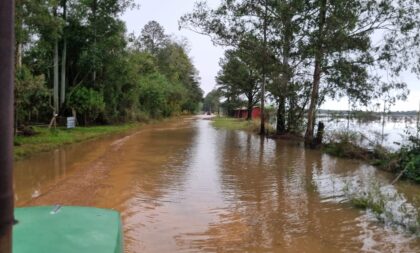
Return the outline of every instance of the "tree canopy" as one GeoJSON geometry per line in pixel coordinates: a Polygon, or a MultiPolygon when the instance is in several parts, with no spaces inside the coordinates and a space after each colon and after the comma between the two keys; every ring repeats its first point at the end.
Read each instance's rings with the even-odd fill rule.
{"type": "MultiPolygon", "coordinates": [[[[248,46],[248,54],[253,56],[259,73],[262,77],[261,88],[267,86],[268,94],[262,90],[264,100],[270,97],[277,105],[277,133],[301,132],[306,124],[306,144],[311,145],[314,139],[316,112],[326,99],[336,99],[347,95],[353,105],[365,106],[384,97],[384,88],[396,99],[404,99],[407,94],[406,84],[399,79],[401,71],[418,68],[418,35],[419,21],[417,13],[420,5],[418,1],[406,0],[387,0],[383,1],[369,0],[346,1],[342,0],[313,0],[307,1],[293,0],[222,0],[216,8],[209,8],[205,1],[197,2],[193,11],[183,16],[179,21],[180,27],[210,36],[215,44],[229,47],[228,51],[244,51],[244,40],[248,46]],[[408,60],[404,57],[413,56],[408,60]]],[[[239,91],[251,83],[238,81],[235,90],[239,91]]],[[[387,98],[387,102],[395,100],[387,98]]],[[[235,93],[240,96],[240,92],[235,93]]]]}
{"type": "Polygon", "coordinates": [[[82,124],[122,122],[159,117],[166,117],[184,112],[191,113],[196,111],[202,99],[203,93],[200,87],[198,73],[189,56],[185,44],[165,34],[164,28],[157,21],[151,21],[142,28],[139,36],[133,38],[126,34],[125,23],[119,18],[123,12],[134,5],[133,0],[38,0],[34,1],[18,0],[16,4],[16,108],[18,125],[29,123],[35,121],[48,123],[54,112],[61,117],[71,116],[75,111],[78,118],[78,122],[82,124]]]}

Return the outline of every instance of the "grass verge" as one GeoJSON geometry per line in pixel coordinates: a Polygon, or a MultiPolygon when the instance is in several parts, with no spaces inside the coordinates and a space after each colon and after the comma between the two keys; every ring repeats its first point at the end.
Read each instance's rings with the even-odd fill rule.
{"type": "MultiPolygon", "coordinates": [[[[224,117],[215,117],[212,123],[214,127],[218,128],[222,128],[230,130],[241,130],[249,132],[259,133],[260,127],[260,121],[256,119],[251,121],[246,121],[248,120],[234,118],[224,117]]],[[[273,128],[267,124],[266,123],[266,127],[268,134],[270,134],[274,132],[273,128]]]]}
{"type": "Polygon", "coordinates": [[[17,160],[24,158],[36,153],[46,151],[52,150],[60,146],[67,144],[75,143],[91,139],[110,134],[123,132],[140,126],[140,124],[126,124],[122,125],[102,126],[82,127],[78,127],[74,129],[59,128],[55,129],[51,129],[35,127],[34,129],[37,133],[36,135],[27,137],[28,136],[16,136],[14,142],[14,159],[17,160]]]}

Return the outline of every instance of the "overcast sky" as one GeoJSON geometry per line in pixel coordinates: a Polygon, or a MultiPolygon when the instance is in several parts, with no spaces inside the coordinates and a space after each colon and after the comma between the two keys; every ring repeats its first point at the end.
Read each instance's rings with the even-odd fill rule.
{"type": "MultiPolygon", "coordinates": [[[[189,53],[198,71],[201,78],[201,87],[206,93],[212,90],[215,86],[215,77],[219,69],[219,59],[223,56],[224,48],[214,46],[208,37],[186,30],[178,30],[178,20],[184,14],[193,10],[195,0],[135,0],[140,6],[140,8],[128,11],[121,17],[126,23],[128,33],[134,32],[137,36],[142,28],[148,21],[153,20],[157,21],[164,27],[167,34],[174,35],[178,37],[184,37],[188,39],[191,51],[189,53]]],[[[420,99],[420,81],[413,75],[407,74],[401,77],[408,85],[411,92],[407,101],[399,102],[391,110],[418,110],[420,99]]],[[[325,109],[347,109],[347,100],[343,99],[340,101],[328,101],[321,107],[325,109]]],[[[208,0],[209,6],[217,6],[219,0],[208,0]]]]}

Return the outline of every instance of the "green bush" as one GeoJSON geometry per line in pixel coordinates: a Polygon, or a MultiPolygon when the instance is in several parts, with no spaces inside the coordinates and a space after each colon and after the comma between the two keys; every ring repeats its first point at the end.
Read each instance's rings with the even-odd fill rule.
{"type": "Polygon", "coordinates": [[[170,93],[170,85],[168,80],[161,74],[156,73],[149,75],[145,76],[140,79],[139,96],[140,110],[147,112],[149,112],[151,117],[156,118],[163,117],[167,117],[171,115],[174,108],[170,107],[168,102],[170,93]]]}
{"type": "Polygon", "coordinates": [[[33,76],[29,69],[24,66],[16,71],[15,88],[15,95],[16,117],[19,125],[28,121],[37,121],[39,115],[51,115],[51,110],[49,104],[50,92],[46,86],[44,76],[33,76]]]}
{"type": "Polygon", "coordinates": [[[406,169],[405,176],[417,182],[420,182],[420,153],[412,153],[408,155],[404,162],[404,169],[406,169]]]}
{"type": "Polygon", "coordinates": [[[96,120],[100,114],[104,112],[105,106],[103,95],[96,91],[92,89],[84,87],[76,87],[70,94],[68,101],[68,106],[76,111],[78,115],[82,116],[80,119],[78,116],[78,121],[86,125],[96,120]]]}

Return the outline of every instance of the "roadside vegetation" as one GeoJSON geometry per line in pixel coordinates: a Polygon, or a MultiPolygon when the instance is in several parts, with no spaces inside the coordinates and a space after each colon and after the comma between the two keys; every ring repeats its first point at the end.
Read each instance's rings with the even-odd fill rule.
{"type": "Polygon", "coordinates": [[[108,124],[140,121],[149,118],[160,118],[183,113],[192,113],[198,110],[203,93],[199,85],[198,73],[188,54],[188,42],[167,35],[161,25],[155,21],[148,22],[141,30],[140,34],[127,34],[125,24],[119,17],[125,10],[136,7],[133,0],[77,1],[72,0],[54,1],[24,1],[17,1],[16,12],[16,77],[15,94],[16,128],[36,122],[48,124],[55,114],[60,117],[76,116],[79,125],[108,124]]]}
{"type": "MultiPolygon", "coordinates": [[[[260,123],[258,119],[252,120],[241,119],[228,117],[215,117],[212,122],[213,126],[217,128],[221,128],[231,130],[241,130],[249,132],[258,133],[259,133],[260,127],[260,123]]],[[[271,127],[267,127],[268,134],[269,133],[273,133],[276,131],[271,127]]]]}
{"type": "Polygon", "coordinates": [[[132,1],[107,1],[95,7],[90,2],[68,1],[41,1],[41,4],[33,4],[29,1],[19,1],[17,8],[17,29],[15,102],[16,120],[16,127],[38,123],[48,124],[53,119],[59,122],[63,117],[75,116],[79,125],[110,124],[141,121],[172,116],[183,113],[193,113],[197,111],[202,100],[203,92],[199,86],[198,73],[187,53],[188,45],[186,41],[181,41],[166,34],[163,27],[155,21],[151,21],[142,28],[140,35],[126,34],[125,24],[117,18],[128,6],[132,1]],[[46,21],[41,23],[35,21],[42,18],[46,21]]]}
{"type": "Polygon", "coordinates": [[[125,125],[97,126],[83,127],[72,129],[58,128],[50,130],[46,128],[34,127],[33,131],[37,134],[30,136],[17,136],[15,139],[14,156],[15,160],[18,160],[39,152],[48,151],[52,150],[66,144],[68,144],[80,142],[95,138],[101,137],[110,134],[121,133],[141,126],[138,124],[123,124],[125,125]]]}
{"type": "Polygon", "coordinates": [[[120,18],[122,13],[128,9],[137,7],[132,0],[77,1],[73,0],[51,1],[37,1],[23,0],[16,2],[16,7],[15,88],[15,110],[16,156],[21,157],[29,153],[54,147],[60,143],[69,143],[127,127],[114,125],[141,122],[183,114],[190,114],[200,110],[203,93],[200,87],[198,73],[188,54],[188,42],[168,35],[160,24],[155,21],[150,21],[136,34],[127,34],[125,24],[120,18]],[[77,129],[64,131],[61,127],[66,124],[66,117],[76,117],[77,129]],[[44,128],[30,127],[34,125],[41,125],[54,128],[51,133],[44,128]],[[92,128],[81,129],[80,126],[101,126],[92,128]]]}
{"type": "Polygon", "coordinates": [[[221,128],[231,130],[248,130],[251,125],[253,125],[253,122],[240,119],[224,117],[217,117],[215,118],[214,118],[212,123],[214,127],[219,128],[221,128]]]}

